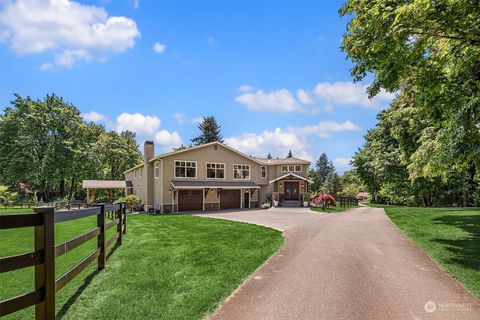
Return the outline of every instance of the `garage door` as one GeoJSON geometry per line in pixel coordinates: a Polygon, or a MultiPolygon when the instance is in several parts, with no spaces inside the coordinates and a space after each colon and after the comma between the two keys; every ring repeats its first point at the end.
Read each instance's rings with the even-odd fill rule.
{"type": "Polygon", "coordinates": [[[221,209],[241,208],[240,207],[240,190],[222,190],[221,192],[220,201],[220,205],[221,209]]]}
{"type": "Polygon", "coordinates": [[[179,190],[178,199],[179,211],[203,210],[202,190],[179,190]]]}

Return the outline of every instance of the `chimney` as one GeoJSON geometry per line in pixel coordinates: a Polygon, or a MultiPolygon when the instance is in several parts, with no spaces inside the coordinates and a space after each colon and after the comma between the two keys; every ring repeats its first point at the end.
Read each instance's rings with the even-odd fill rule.
{"type": "Polygon", "coordinates": [[[154,142],[152,141],[145,141],[144,146],[144,158],[145,162],[147,162],[154,157],[154,142]]]}

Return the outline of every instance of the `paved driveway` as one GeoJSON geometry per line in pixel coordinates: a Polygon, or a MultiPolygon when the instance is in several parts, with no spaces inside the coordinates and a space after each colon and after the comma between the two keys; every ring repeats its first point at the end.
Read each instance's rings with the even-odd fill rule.
{"type": "Polygon", "coordinates": [[[235,292],[231,295],[220,309],[210,319],[274,320],[289,319],[382,319],[480,319],[480,303],[455,280],[438,267],[394,226],[382,209],[360,208],[343,213],[331,214],[317,214],[304,209],[276,208],[271,210],[245,211],[205,214],[199,216],[249,222],[272,227],[284,231],[286,242],[285,248],[257,271],[235,292]]]}

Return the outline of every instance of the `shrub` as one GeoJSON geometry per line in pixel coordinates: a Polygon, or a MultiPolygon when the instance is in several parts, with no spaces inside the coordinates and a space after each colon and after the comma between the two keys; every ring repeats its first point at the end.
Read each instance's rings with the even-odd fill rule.
{"type": "Polygon", "coordinates": [[[269,209],[271,206],[271,204],[267,202],[264,202],[261,206],[262,209],[269,209]]]}
{"type": "Polygon", "coordinates": [[[125,198],[126,205],[128,209],[130,209],[131,213],[134,209],[138,209],[138,208],[140,205],[141,201],[139,197],[135,195],[130,195],[125,198]]]}
{"type": "Polygon", "coordinates": [[[315,204],[318,205],[323,205],[326,207],[330,206],[331,205],[336,205],[336,199],[332,196],[329,194],[321,194],[315,198],[315,204]]]}

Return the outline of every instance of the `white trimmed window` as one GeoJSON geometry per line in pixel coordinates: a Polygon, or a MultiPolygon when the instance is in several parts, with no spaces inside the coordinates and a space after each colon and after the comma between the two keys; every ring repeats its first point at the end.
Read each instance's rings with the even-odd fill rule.
{"type": "Polygon", "coordinates": [[[137,172],[135,169],[133,173],[134,174],[133,177],[135,180],[137,177],[137,172]]]}
{"type": "Polygon", "coordinates": [[[191,161],[175,160],[175,178],[196,178],[197,176],[196,172],[197,166],[197,165],[196,161],[191,161]]]}
{"type": "Polygon", "coordinates": [[[155,161],[154,168],[154,175],[156,179],[160,177],[160,163],[158,160],[156,163],[155,161]]]}
{"type": "Polygon", "coordinates": [[[239,180],[250,180],[250,165],[234,165],[234,179],[239,180]]]}
{"type": "Polygon", "coordinates": [[[261,176],[262,178],[266,178],[267,177],[266,166],[262,166],[261,169],[261,176]]]}
{"type": "Polygon", "coordinates": [[[300,165],[283,165],[281,168],[281,172],[301,172],[302,170],[302,166],[300,165]]]}
{"type": "Polygon", "coordinates": [[[225,177],[225,164],[223,163],[207,163],[206,166],[206,178],[209,179],[224,179],[225,177]]]}

